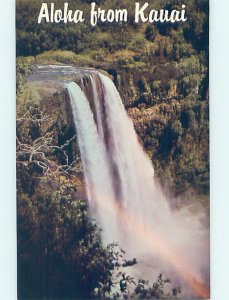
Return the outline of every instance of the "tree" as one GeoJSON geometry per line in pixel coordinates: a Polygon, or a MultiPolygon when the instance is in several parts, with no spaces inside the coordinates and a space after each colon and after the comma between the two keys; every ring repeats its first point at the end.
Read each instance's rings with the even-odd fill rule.
{"type": "MultiPolygon", "coordinates": [[[[45,114],[38,107],[30,107],[22,116],[17,119],[17,211],[18,233],[18,289],[19,299],[32,298],[41,298],[46,297],[50,299],[82,298],[105,297],[112,293],[113,286],[119,285],[119,280],[114,283],[112,278],[114,269],[124,268],[136,264],[136,260],[122,261],[123,252],[116,244],[104,246],[101,240],[100,230],[91,216],[85,200],[81,200],[76,198],[79,181],[74,172],[76,162],[69,164],[65,148],[72,140],[67,141],[63,146],[57,146],[53,132],[46,123],[52,122],[52,118],[45,114]],[[58,161],[57,154],[60,150],[64,159],[63,165],[58,161]],[[42,126],[45,121],[46,126],[42,126]]],[[[126,282],[131,282],[131,277],[125,277],[126,282]]],[[[120,289],[121,294],[126,290],[120,289]]],[[[119,277],[125,273],[120,272],[119,277]]]]}

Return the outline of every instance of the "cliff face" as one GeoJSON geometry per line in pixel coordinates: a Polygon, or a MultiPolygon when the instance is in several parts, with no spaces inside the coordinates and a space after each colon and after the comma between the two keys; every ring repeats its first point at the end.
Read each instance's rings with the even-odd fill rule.
{"type": "Polygon", "coordinates": [[[151,104],[160,101],[167,101],[173,99],[180,100],[188,96],[194,97],[197,99],[206,99],[208,96],[208,87],[203,83],[208,81],[207,69],[200,65],[200,62],[195,57],[191,57],[179,62],[165,62],[161,64],[154,61],[143,62],[140,64],[135,62],[134,65],[131,61],[127,61],[124,65],[120,65],[118,62],[111,65],[107,65],[100,66],[113,76],[115,84],[120,93],[125,104],[129,104],[135,101],[151,101],[151,104]]]}
{"type": "Polygon", "coordinates": [[[57,83],[53,81],[35,81],[31,82],[28,82],[28,87],[32,89],[36,94],[36,99],[35,103],[31,102],[30,104],[31,106],[35,105],[39,107],[41,111],[51,118],[51,122],[52,123],[48,122],[42,126],[44,131],[53,130],[56,140],[61,143],[64,143],[66,139],[71,138],[75,134],[75,130],[73,125],[71,113],[71,109],[68,95],[66,90],[63,85],[57,83]]]}

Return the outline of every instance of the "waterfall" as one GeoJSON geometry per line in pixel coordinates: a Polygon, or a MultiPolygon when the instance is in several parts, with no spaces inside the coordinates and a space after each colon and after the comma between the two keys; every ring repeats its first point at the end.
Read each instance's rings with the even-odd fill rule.
{"type": "Polygon", "coordinates": [[[197,215],[192,215],[188,207],[178,210],[172,210],[155,179],[154,170],[152,163],[139,142],[133,126],[133,122],[128,116],[123,105],[119,94],[111,80],[104,75],[93,72],[80,80],[79,86],[73,82],[66,84],[70,97],[72,109],[84,170],[89,205],[93,215],[102,229],[102,235],[104,243],[118,242],[127,253],[129,257],[136,257],[138,262],[135,268],[135,275],[147,279],[151,279],[161,273],[173,278],[177,282],[184,283],[189,295],[197,295],[201,298],[206,298],[208,294],[208,270],[209,266],[208,233],[200,220],[204,217],[201,212],[197,215]]]}

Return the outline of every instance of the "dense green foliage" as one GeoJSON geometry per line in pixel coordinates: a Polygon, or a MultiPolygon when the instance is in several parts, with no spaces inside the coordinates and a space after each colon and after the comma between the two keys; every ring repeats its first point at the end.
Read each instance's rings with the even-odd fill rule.
{"type": "Polygon", "coordinates": [[[208,114],[208,102],[202,101],[196,101],[191,98],[186,98],[180,102],[174,101],[167,103],[163,103],[157,104],[152,112],[156,114],[152,119],[146,117],[144,122],[136,122],[135,126],[136,130],[142,141],[144,147],[152,159],[157,173],[162,175],[162,184],[166,184],[166,179],[170,189],[172,188],[175,194],[179,194],[183,193],[190,188],[192,188],[204,194],[208,194],[209,184],[209,168],[208,149],[209,145],[208,140],[209,132],[208,123],[209,125],[208,114]]]}
{"type": "MultiPolygon", "coordinates": [[[[186,41],[192,43],[195,49],[199,50],[204,50],[208,44],[208,1],[204,0],[195,0],[183,1],[177,0],[173,1],[161,0],[155,0],[150,2],[151,7],[155,9],[159,9],[163,8],[171,10],[176,8],[180,9],[182,3],[186,4],[187,17],[190,21],[182,25],[174,24],[158,23],[155,25],[137,24],[133,22],[134,8],[134,1],[129,0],[123,1],[102,0],[97,2],[103,9],[116,8],[128,8],[129,16],[127,24],[105,23],[100,23],[95,27],[91,27],[89,22],[77,24],[57,24],[54,26],[50,23],[37,24],[37,20],[42,1],[37,1],[17,0],[17,55],[36,55],[42,52],[55,49],[70,50],[78,54],[94,50],[113,52],[119,49],[142,48],[145,43],[144,39],[152,42],[159,33],[162,36],[171,36],[172,31],[181,32],[186,41]],[[146,32],[142,37],[136,33],[141,33],[146,32]]],[[[84,11],[85,15],[88,15],[90,10],[90,3],[95,1],[71,0],[68,1],[70,9],[80,9],[84,11]]],[[[176,36],[180,39],[173,47],[172,52],[167,54],[173,57],[184,54],[188,55],[188,50],[180,37],[176,36]]],[[[47,1],[47,3],[55,3],[57,9],[63,8],[63,1],[59,0],[47,1]]],[[[157,51],[165,52],[170,49],[161,49],[157,51]]],[[[146,3],[141,0],[140,3],[146,3]]]]}
{"type": "Polygon", "coordinates": [[[32,64],[27,61],[27,60],[20,58],[17,59],[16,68],[16,89],[18,97],[21,94],[26,82],[25,77],[32,73],[33,69],[32,64]]]}

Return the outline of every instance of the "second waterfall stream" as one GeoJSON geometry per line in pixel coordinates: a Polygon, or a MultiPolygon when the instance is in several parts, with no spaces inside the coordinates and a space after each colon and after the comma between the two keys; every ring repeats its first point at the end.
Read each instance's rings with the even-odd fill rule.
{"type": "Polygon", "coordinates": [[[209,267],[208,232],[202,223],[204,216],[201,212],[197,214],[191,213],[188,207],[177,210],[172,210],[167,199],[161,191],[154,177],[154,169],[152,163],[139,142],[133,126],[132,120],[128,117],[119,94],[111,80],[103,74],[93,73],[81,80],[79,85],[73,82],[66,84],[70,99],[84,171],[89,206],[93,215],[102,231],[103,244],[118,242],[126,252],[129,258],[135,257],[139,263],[135,266],[135,276],[151,280],[161,273],[171,279],[185,287],[187,297],[196,297],[205,299],[209,298],[209,267]]]}

